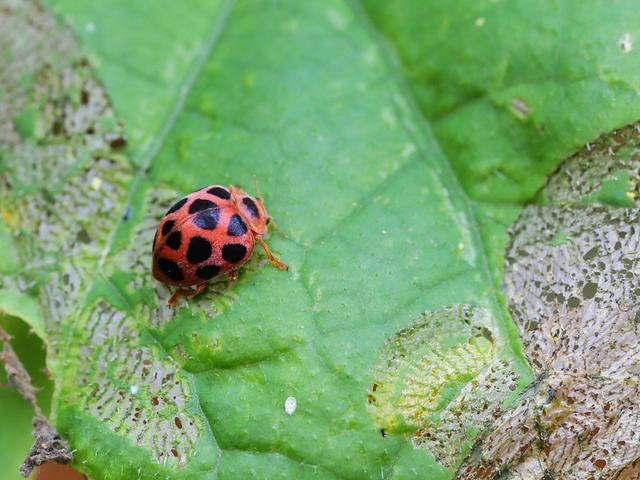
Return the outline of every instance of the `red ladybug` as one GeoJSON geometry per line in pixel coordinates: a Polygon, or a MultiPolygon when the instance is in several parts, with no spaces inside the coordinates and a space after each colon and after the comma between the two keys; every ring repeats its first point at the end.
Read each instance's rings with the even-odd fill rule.
{"type": "Polygon", "coordinates": [[[283,271],[289,267],[274,256],[262,237],[267,232],[270,218],[261,199],[250,196],[235,185],[228,188],[218,185],[212,185],[193,192],[173,205],[161,220],[153,241],[153,274],[156,279],[164,283],[180,287],[196,286],[196,290],[178,288],[167,302],[172,306],[180,296],[190,297],[199,293],[206,287],[206,282],[226,273],[233,282],[237,277],[237,269],[247,262],[253,251],[256,240],[262,245],[270,262],[283,271]]]}

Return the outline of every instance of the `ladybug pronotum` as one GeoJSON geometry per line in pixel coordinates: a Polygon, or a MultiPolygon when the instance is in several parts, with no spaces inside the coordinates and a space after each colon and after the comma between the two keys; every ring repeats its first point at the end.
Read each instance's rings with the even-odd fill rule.
{"type": "Polygon", "coordinates": [[[261,236],[267,233],[270,218],[261,199],[249,195],[235,185],[228,188],[220,185],[212,185],[194,192],[175,203],[161,220],[153,240],[153,276],[163,283],[179,287],[167,302],[173,306],[180,296],[192,297],[205,289],[207,281],[227,273],[232,282],[237,279],[237,270],[250,259],[256,239],[262,246],[270,262],[279,269],[286,270],[288,266],[274,256],[261,236]],[[193,286],[197,289],[184,289],[193,286]]]}

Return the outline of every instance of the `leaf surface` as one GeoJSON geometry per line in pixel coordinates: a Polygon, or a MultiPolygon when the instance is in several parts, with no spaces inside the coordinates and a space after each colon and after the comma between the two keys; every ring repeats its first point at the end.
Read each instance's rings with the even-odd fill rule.
{"type": "MultiPolygon", "coordinates": [[[[430,115],[418,90],[419,108],[403,80],[405,72],[359,5],[333,0],[326,2],[84,2],[51,0],[46,3],[73,28],[81,48],[72,43],[51,55],[52,73],[43,76],[44,59],[23,73],[39,88],[25,87],[6,119],[17,140],[4,146],[3,220],[15,234],[10,240],[20,261],[5,268],[4,289],[14,285],[40,299],[50,367],[57,381],[54,405],[56,425],[77,450],[78,467],[99,478],[381,478],[450,478],[462,452],[441,463],[426,449],[415,449],[402,434],[383,437],[366,404],[372,368],[385,341],[421,315],[452,304],[480,306],[495,349],[482,348],[517,372],[521,386],[530,379],[514,329],[495,286],[500,247],[478,224],[475,200],[483,201],[498,219],[510,218],[559,158],[554,150],[542,166],[528,167],[538,175],[507,198],[501,184],[490,184],[496,195],[475,195],[478,174],[471,159],[457,153],[437,122],[435,131],[450,158],[445,157],[422,114],[430,115]],[[268,209],[283,233],[273,233],[268,243],[291,267],[285,274],[266,265],[260,252],[242,271],[236,286],[219,285],[173,312],[163,304],[170,293],[150,277],[150,246],[158,219],[177,198],[209,183],[249,185],[256,174],[268,209]],[[58,162],[35,162],[51,170],[25,169],[28,158],[58,158],[58,162]],[[296,410],[288,414],[284,402],[295,397],[296,410]]],[[[431,414],[436,418],[479,369],[471,364],[456,382],[434,381],[439,399],[431,414]]],[[[459,119],[466,132],[483,126],[471,115],[459,119]]],[[[508,144],[508,134],[490,125],[490,133],[508,144]]],[[[390,30],[385,34],[403,52],[402,39],[390,30]]],[[[510,149],[495,146],[508,158],[510,149]]]]}
{"type": "Polygon", "coordinates": [[[500,2],[485,0],[471,3],[463,1],[363,0],[363,4],[376,25],[395,48],[420,110],[429,121],[436,137],[469,198],[479,226],[490,265],[499,285],[502,277],[503,254],[508,240],[505,227],[516,219],[521,203],[531,200],[560,161],[603,133],[635,122],[640,116],[638,97],[640,89],[637,42],[640,37],[638,12],[632,2],[530,1],[500,2]]]}

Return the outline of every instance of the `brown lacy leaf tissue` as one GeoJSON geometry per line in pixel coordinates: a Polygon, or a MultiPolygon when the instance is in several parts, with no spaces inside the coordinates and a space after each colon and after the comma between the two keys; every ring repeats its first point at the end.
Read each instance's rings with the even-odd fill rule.
{"type": "Polygon", "coordinates": [[[501,417],[490,431],[478,441],[472,454],[458,472],[457,479],[474,480],[492,478],[528,479],[635,479],[640,477],[640,429],[640,385],[637,380],[640,369],[640,310],[638,300],[640,293],[640,209],[634,205],[640,177],[640,128],[633,126],[604,137],[573,156],[550,180],[544,191],[545,204],[528,206],[512,229],[512,243],[507,253],[505,279],[505,288],[511,312],[520,330],[526,355],[537,375],[537,381],[525,394],[521,404],[501,417]]]}

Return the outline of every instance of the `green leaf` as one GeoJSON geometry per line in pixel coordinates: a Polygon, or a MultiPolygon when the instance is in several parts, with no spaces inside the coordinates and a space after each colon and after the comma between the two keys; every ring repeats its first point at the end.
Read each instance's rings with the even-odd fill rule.
{"type": "MultiPolygon", "coordinates": [[[[395,358],[385,342],[418,318],[441,319],[442,329],[434,333],[435,344],[448,360],[458,354],[447,335],[450,305],[466,304],[483,312],[479,338],[471,328],[458,342],[479,354],[450,380],[434,382],[439,397],[427,418],[446,432],[463,406],[458,401],[472,379],[491,379],[497,364],[520,388],[531,380],[516,332],[497,289],[507,226],[563,156],[601,130],[636,116],[640,103],[628,93],[632,75],[618,91],[590,81],[582,95],[568,91],[578,103],[590,92],[600,101],[566,131],[568,114],[546,125],[558,103],[547,101],[545,88],[506,89],[480,100],[477,108],[454,110],[482,89],[451,81],[446,68],[488,86],[515,57],[514,75],[527,78],[539,53],[525,48],[521,59],[510,52],[512,36],[526,42],[520,26],[539,7],[505,7],[501,24],[505,32],[489,40],[450,32],[445,27],[470,16],[460,3],[435,12],[415,1],[402,10],[366,2],[366,10],[345,1],[140,2],[48,0],[47,4],[74,29],[79,45],[42,10],[25,5],[3,14],[2,39],[13,47],[1,60],[0,86],[27,77],[6,107],[13,141],[2,143],[2,217],[13,234],[8,240],[20,266],[2,267],[4,289],[13,286],[39,300],[49,365],[57,384],[53,404],[55,425],[75,449],[77,467],[97,478],[450,478],[484,421],[471,421],[455,450],[444,440],[416,449],[402,431],[382,437],[379,422],[367,406],[367,396],[381,358],[395,358]],[[175,200],[201,186],[214,183],[251,185],[253,174],[258,177],[268,210],[281,228],[267,241],[290,268],[286,274],[265,264],[261,251],[242,271],[236,286],[218,285],[174,311],[164,305],[170,291],[150,278],[150,247],[159,218],[175,200]],[[489,75],[467,59],[471,48],[491,57],[489,75]],[[406,63],[400,65],[366,15],[368,11],[406,63]],[[35,54],[23,62],[14,43],[19,31],[35,54]],[[428,16],[434,35],[427,44],[415,28],[428,16]],[[553,139],[552,147],[516,148],[526,140],[542,145],[553,139]],[[413,28],[392,22],[404,11],[413,28]],[[34,28],[32,17],[42,20],[45,30],[34,28]],[[297,409],[284,409],[291,396],[297,409]],[[423,115],[434,121],[434,135],[423,115]],[[527,128],[513,130],[513,119],[527,128]]],[[[636,71],[604,52],[612,83],[636,71]]],[[[571,14],[546,11],[540,21],[573,23],[571,14]]],[[[598,41],[619,26],[610,21],[594,36],[598,41]]],[[[586,79],[601,65],[585,62],[586,79]]],[[[555,65],[539,57],[548,74],[555,65]]],[[[500,406],[505,395],[491,399],[500,406]]]]}
{"type": "Polygon", "coordinates": [[[504,228],[516,219],[519,205],[530,200],[561,160],[605,132],[630,124],[640,118],[638,52],[640,14],[630,1],[538,1],[518,0],[506,3],[490,0],[468,1],[362,0],[376,25],[395,47],[421,112],[430,121],[435,135],[473,205],[490,262],[498,285],[502,276],[502,256],[508,239],[504,228]]]}
{"type": "Polygon", "coordinates": [[[637,68],[637,41],[639,14],[627,1],[604,2],[556,1],[531,2],[519,0],[506,5],[489,0],[470,3],[463,0],[427,2],[364,0],[376,22],[397,48],[422,110],[433,123],[435,133],[457,172],[466,191],[479,200],[509,202],[527,201],[535,193],[558,162],[601,133],[634,122],[638,117],[637,95],[640,88],[640,74],[637,68]]]}

